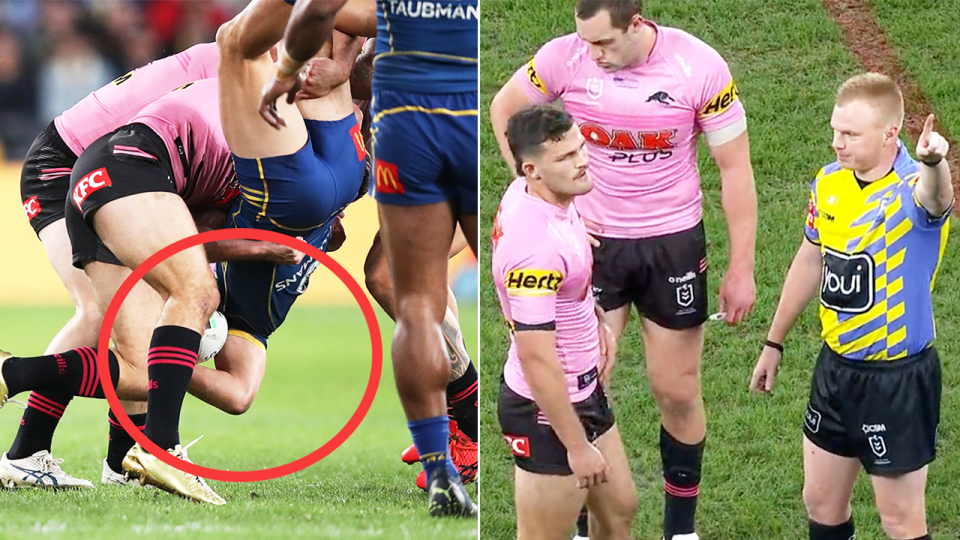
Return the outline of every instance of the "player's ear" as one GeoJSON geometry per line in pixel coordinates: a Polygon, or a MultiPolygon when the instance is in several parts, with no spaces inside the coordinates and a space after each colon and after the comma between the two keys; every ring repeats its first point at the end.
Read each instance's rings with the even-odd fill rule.
{"type": "Polygon", "coordinates": [[[521,165],[521,169],[525,177],[531,179],[535,179],[539,178],[539,173],[535,165],[528,161],[524,161],[521,165]]]}

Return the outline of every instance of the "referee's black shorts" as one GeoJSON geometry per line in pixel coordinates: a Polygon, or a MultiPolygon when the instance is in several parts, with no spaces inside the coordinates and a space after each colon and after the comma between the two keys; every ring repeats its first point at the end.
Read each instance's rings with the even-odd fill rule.
{"type": "Polygon", "coordinates": [[[935,459],[936,436],[940,415],[941,387],[941,372],[939,356],[932,346],[917,354],[896,361],[855,361],[841,357],[824,344],[813,372],[809,403],[805,414],[803,431],[807,438],[817,446],[836,455],[858,458],[870,475],[895,476],[918,470],[935,459]]]}

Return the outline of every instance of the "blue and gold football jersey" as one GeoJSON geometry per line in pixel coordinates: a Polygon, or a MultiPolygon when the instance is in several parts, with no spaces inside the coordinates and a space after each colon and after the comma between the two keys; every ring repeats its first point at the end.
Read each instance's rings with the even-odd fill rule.
{"type": "Polygon", "coordinates": [[[374,60],[375,72],[372,89],[429,94],[476,92],[478,77],[478,35],[479,13],[478,0],[415,0],[409,1],[377,0],[378,29],[374,60]]]}
{"type": "Polygon", "coordinates": [[[823,264],[819,295],[822,338],[833,351],[848,359],[868,361],[886,361],[899,359],[921,352],[933,343],[935,332],[931,301],[931,293],[948,236],[947,215],[933,217],[919,204],[914,192],[914,186],[919,177],[919,166],[901,143],[893,168],[885,177],[861,187],[851,170],[842,168],[835,162],[821,169],[812,184],[805,234],[808,240],[820,246],[823,264]]]}

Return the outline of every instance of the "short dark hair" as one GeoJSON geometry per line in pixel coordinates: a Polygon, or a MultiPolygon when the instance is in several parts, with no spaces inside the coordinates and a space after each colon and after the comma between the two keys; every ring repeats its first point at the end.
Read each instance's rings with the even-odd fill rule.
{"type": "Polygon", "coordinates": [[[609,11],[612,27],[624,30],[629,27],[631,21],[634,15],[642,15],[642,0],[578,0],[576,8],[576,15],[578,19],[584,20],[592,18],[601,10],[609,11]]]}
{"type": "Polygon", "coordinates": [[[541,105],[524,109],[514,114],[508,121],[506,134],[509,146],[516,163],[516,171],[519,176],[524,176],[522,165],[525,158],[540,155],[543,151],[542,145],[549,141],[560,141],[564,136],[574,125],[572,118],[564,111],[550,106],[541,105]]]}

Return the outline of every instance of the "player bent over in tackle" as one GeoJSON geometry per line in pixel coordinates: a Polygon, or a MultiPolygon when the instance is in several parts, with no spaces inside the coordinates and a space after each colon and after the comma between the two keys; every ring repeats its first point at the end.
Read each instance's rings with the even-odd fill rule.
{"type": "Polygon", "coordinates": [[[605,539],[626,539],[636,508],[635,489],[615,419],[605,393],[617,343],[591,293],[592,256],[584,224],[573,203],[574,198],[592,190],[583,138],[567,113],[541,106],[516,113],[508,122],[506,135],[520,175],[503,196],[493,228],[493,275],[503,313],[511,327],[511,342],[501,390],[499,415],[502,432],[515,457],[515,497],[519,540],[564,538],[574,526],[584,502],[590,511],[592,536],[605,539]]]}
{"type": "Polygon", "coordinates": [[[855,537],[850,503],[853,487],[861,466],[871,476],[877,508],[886,534],[894,540],[929,540],[924,501],[928,465],[936,456],[936,434],[940,412],[941,382],[940,359],[932,344],[935,338],[931,293],[947,239],[954,197],[949,168],[944,158],[949,144],[935,130],[935,116],[928,116],[916,148],[919,163],[910,157],[899,137],[904,117],[903,98],[894,81],[885,75],[870,73],[849,78],[839,89],[831,120],[836,161],[822,168],[812,183],[804,238],[787,275],[776,313],[751,379],[751,390],[770,393],[783,353],[783,341],[806,305],[819,294],[823,347],[815,365],[803,429],[804,503],[808,511],[810,540],[847,540],[855,537]]]}

